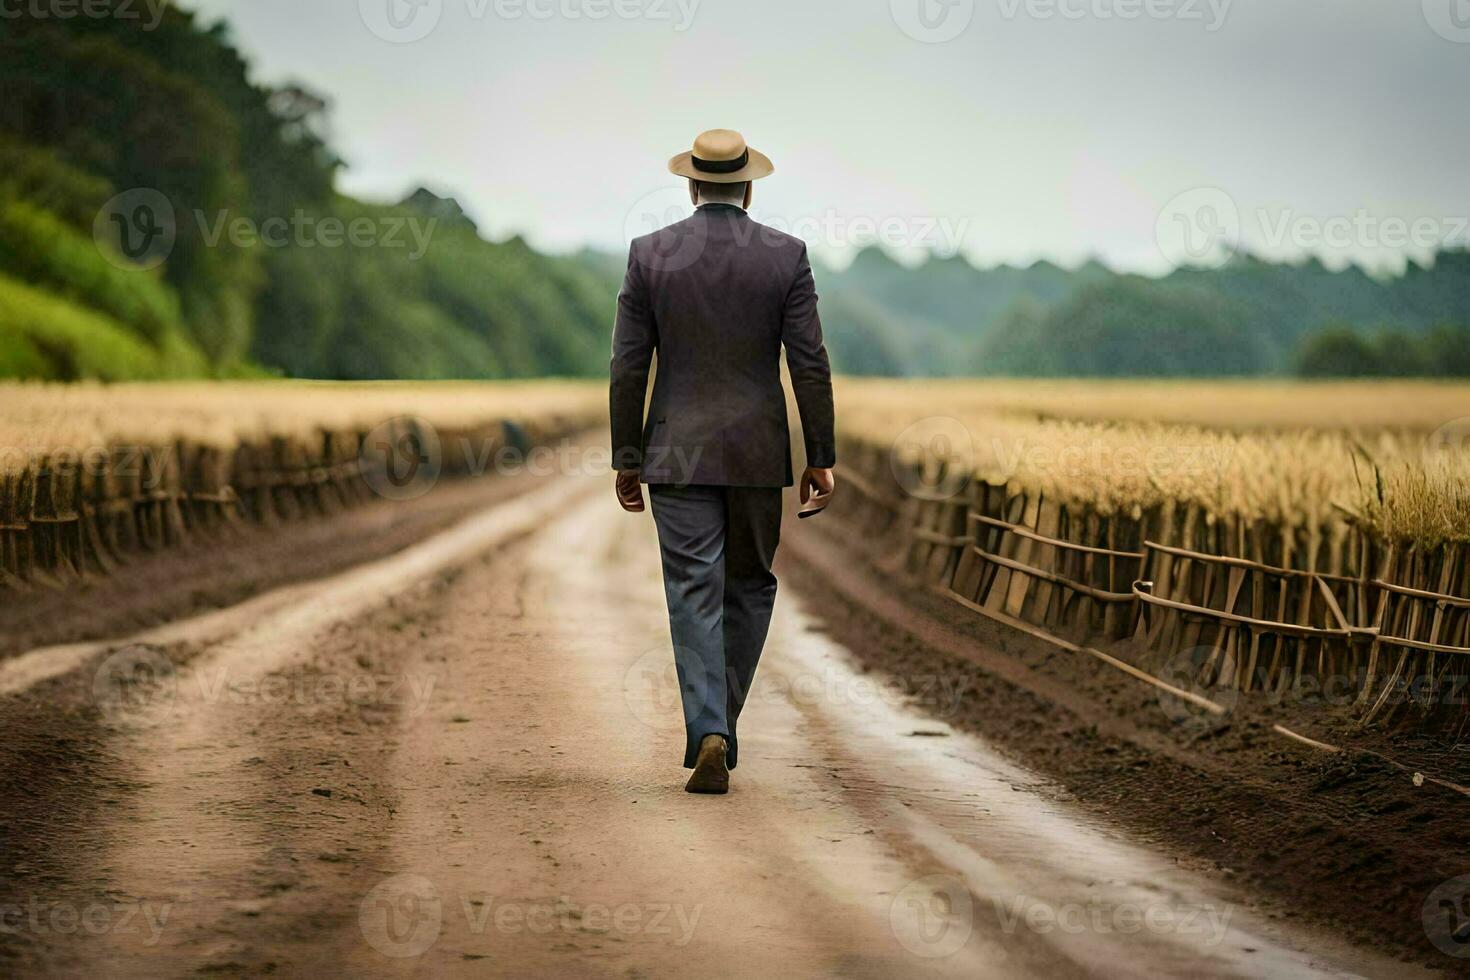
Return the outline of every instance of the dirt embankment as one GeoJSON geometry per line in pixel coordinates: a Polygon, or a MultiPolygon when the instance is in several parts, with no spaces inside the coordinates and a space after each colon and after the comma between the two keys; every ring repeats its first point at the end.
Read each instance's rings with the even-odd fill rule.
{"type": "MultiPolygon", "coordinates": [[[[1263,917],[1238,883],[1183,865],[1073,805],[1054,785],[944,721],[947,705],[1018,699],[1002,686],[958,670],[910,704],[880,672],[868,673],[804,611],[813,590],[784,586],[766,655],[741,724],[745,751],[729,797],[682,793],[680,710],[653,530],[647,517],[620,514],[601,480],[580,487],[548,485],[390,556],[287,592],[284,600],[222,630],[208,617],[171,626],[178,642],[159,651],[175,668],[116,702],[90,700],[85,669],[38,682],[0,700],[6,762],[28,745],[51,754],[23,780],[9,779],[0,847],[8,858],[0,882],[0,972],[31,976],[703,976],[800,975],[871,977],[1328,976],[1422,977],[1423,973],[1303,925],[1263,917]]],[[[919,684],[927,669],[897,655],[885,661],[919,684]]],[[[889,656],[872,634],[852,641],[869,659],[889,656]]],[[[815,532],[806,524],[787,535],[796,552],[815,532]]]]}
{"type": "Polygon", "coordinates": [[[892,555],[875,551],[836,511],[818,535],[789,537],[785,579],[804,594],[838,639],[865,663],[906,683],[943,719],[979,735],[1060,783],[1071,802],[1135,830],[1190,864],[1235,880],[1264,896],[1267,915],[1324,924],[1357,942],[1394,949],[1400,956],[1449,973],[1470,973],[1468,937],[1451,935],[1470,907],[1470,868],[1470,798],[1430,784],[1417,787],[1409,774],[1361,750],[1328,754],[1296,746],[1270,731],[1273,722],[1288,721],[1319,737],[1381,751],[1463,783],[1470,765],[1453,767],[1460,754],[1423,741],[1357,733],[1344,716],[1299,709],[1288,714],[1242,697],[1221,722],[1090,657],[1073,654],[983,618],[893,570],[892,555]],[[961,692],[937,700],[932,692],[961,692]]]}
{"type": "Polygon", "coordinates": [[[328,516],[269,526],[244,524],[197,536],[179,548],[153,554],[135,553],[112,575],[95,574],[59,589],[38,585],[0,594],[0,660],[38,647],[117,637],[208,610],[226,607],[276,587],[319,578],[347,567],[386,556],[451,526],[467,514],[536,489],[545,480],[524,473],[483,479],[445,480],[426,495],[403,501],[378,500],[328,516]]]}

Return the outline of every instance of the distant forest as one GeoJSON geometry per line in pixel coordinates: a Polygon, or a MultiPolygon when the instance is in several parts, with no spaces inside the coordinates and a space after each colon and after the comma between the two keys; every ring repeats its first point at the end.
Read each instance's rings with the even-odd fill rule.
{"type": "Polygon", "coordinates": [[[932,258],[915,268],[904,267],[875,248],[860,253],[849,269],[819,277],[834,358],[850,373],[911,375],[1130,376],[1470,376],[1470,251],[1445,251],[1427,268],[1411,264],[1401,277],[1377,280],[1355,266],[1333,272],[1314,260],[1295,265],[1275,264],[1243,255],[1220,269],[1181,269],[1159,279],[1116,273],[1093,261],[1071,271],[1043,261],[1026,268],[977,269],[961,258],[932,258]]]}
{"type": "MultiPolygon", "coordinates": [[[[420,189],[393,206],[360,202],[336,192],[340,161],[324,138],[328,99],[301,87],[256,85],[223,25],[203,26],[191,13],[169,6],[156,27],[118,0],[114,16],[0,19],[0,377],[117,379],[281,374],[329,379],[596,376],[604,374],[623,257],[590,251],[570,256],[541,255],[519,239],[488,242],[452,199],[420,189]],[[158,220],[133,199],[141,187],[168,203],[170,247],[153,262],[128,250],[130,235],[155,240],[158,220]],[[241,236],[229,231],[242,222],[250,228],[309,226],[312,235],[241,236]],[[430,246],[416,250],[405,227],[433,233],[430,246]],[[345,229],[368,228],[368,243],[342,242],[345,229]]],[[[1389,280],[1353,268],[1332,272],[1316,261],[1284,266],[1244,256],[1217,270],[1182,269],[1159,279],[1117,273],[1095,262],[1068,270],[1049,263],[979,270],[960,257],[934,258],[911,268],[868,248],[846,269],[816,271],[829,347],[838,371],[868,375],[1189,376],[1258,375],[1470,375],[1470,253],[1456,250],[1389,280]]]]}
{"type": "Polygon", "coordinates": [[[519,240],[487,243],[454,203],[423,191],[392,207],[365,203],[335,192],[340,162],[322,137],[326,100],[301,88],[254,85],[222,25],[203,29],[193,15],[169,5],[156,29],[145,29],[142,4],[115,3],[118,16],[6,17],[0,26],[0,376],[116,379],[281,373],[309,378],[489,378],[594,374],[607,370],[607,337],[618,283],[582,259],[543,257],[519,240]],[[107,219],[115,217],[140,237],[161,222],[154,210],[139,212],[129,194],[139,187],[159,192],[171,207],[176,240],[158,267],[141,272],[109,247],[107,219]],[[432,219],[432,246],[416,252],[407,225],[426,232],[432,219]],[[265,233],[253,238],[228,231],[241,223],[265,233]],[[364,246],[342,236],[364,227],[364,246]]]}

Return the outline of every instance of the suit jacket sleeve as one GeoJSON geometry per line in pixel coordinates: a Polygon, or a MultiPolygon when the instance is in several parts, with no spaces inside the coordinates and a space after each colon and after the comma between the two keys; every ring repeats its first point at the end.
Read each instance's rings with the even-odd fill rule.
{"type": "Polygon", "coordinates": [[[657,333],[648,298],[646,285],[637,261],[635,248],[630,248],[628,267],[618,298],[617,315],[613,335],[610,371],[610,408],[612,463],[614,469],[636,469],[642,466],[642,428],[648,378],[652,356],[657,346],[657,333]]]}
{"type": "Polygon", "coordinates": [[[807,467],[827,468],[835,465],[834,411],[829,360],[824,344],[813,274],[804,246],[787,296],[783,319],[782,339],[803,432],[807,467]]]}

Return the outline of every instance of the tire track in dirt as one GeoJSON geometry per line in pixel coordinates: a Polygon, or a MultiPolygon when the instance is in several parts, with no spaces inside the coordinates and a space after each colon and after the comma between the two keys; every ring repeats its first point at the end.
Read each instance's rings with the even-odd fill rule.
{"type": "Polygon", "coordinates": [[[108,748],[139,785],[101,853],[72,855],[83,889],[171,909],[160,936],[115,933],[47,946],[34,971],[49,974],[359,976],[553,975],[603,977],[686,975],[1000,976],[1417,975],[1401,965],[1253,918],[1242,895],[1185,871],[1039,792],[1041,781],[974,739],[926,717],[819,632],[789,591],[779,598],[771,643],[741,728],[746,749],[728,798],[683,794],[682,733],[651,523],[619,513],[601,480],[588,503],[581,485],[548,490],[477,520],[512,529],[505,537],[441,542],[324,584],[313,597],[200,654],[180,676],[173,697],[121,725],[108,748]],[[391,679],[345,694],[353,678],[391,679]],[[284,696],[261,694],[275,680],[284,696]]]}

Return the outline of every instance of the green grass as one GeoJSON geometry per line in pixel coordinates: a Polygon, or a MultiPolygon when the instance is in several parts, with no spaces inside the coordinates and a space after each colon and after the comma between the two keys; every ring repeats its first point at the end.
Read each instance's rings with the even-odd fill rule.
{"type": "Polygon", "coordinates": [[[110,381],[195,376],[207,372],[201,356],[192,347],[171,345],[156,349],[116,320],[0,274],[0,377],[57,380],[94,379],[110,381]]]}

